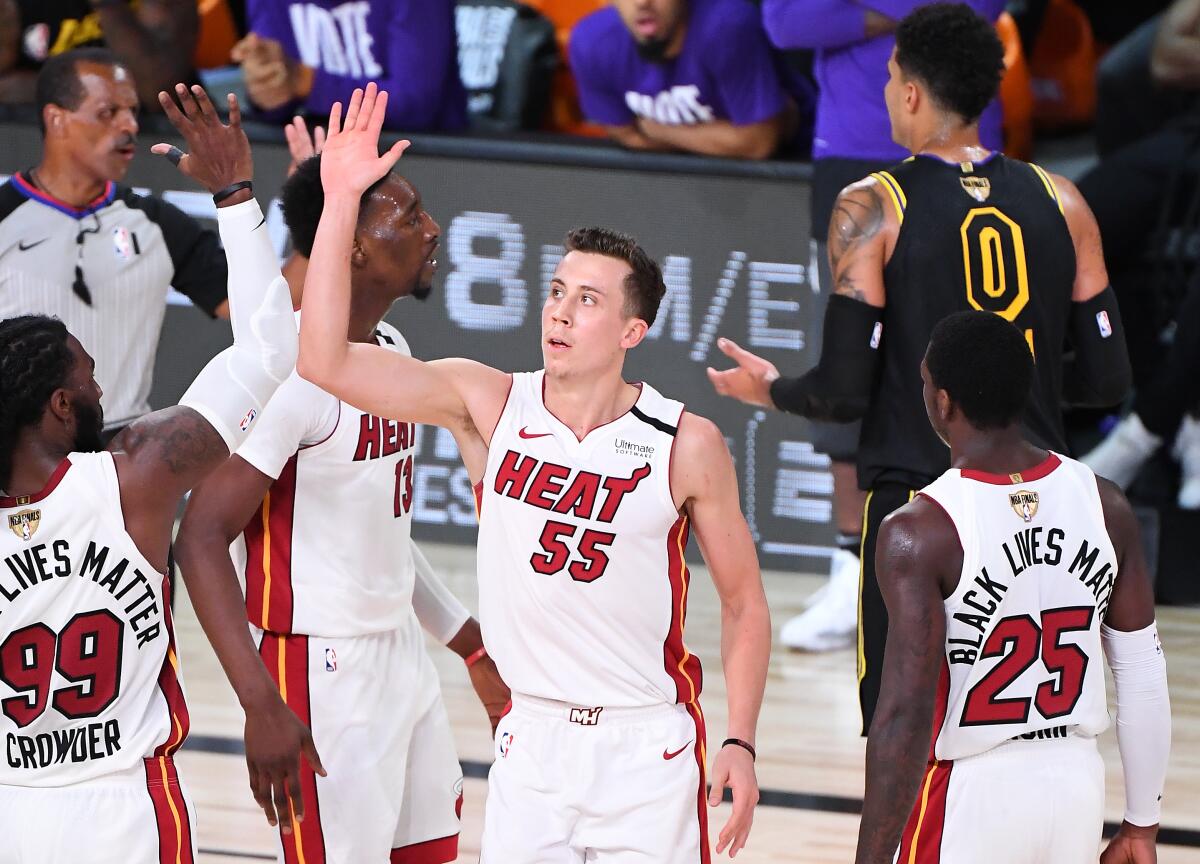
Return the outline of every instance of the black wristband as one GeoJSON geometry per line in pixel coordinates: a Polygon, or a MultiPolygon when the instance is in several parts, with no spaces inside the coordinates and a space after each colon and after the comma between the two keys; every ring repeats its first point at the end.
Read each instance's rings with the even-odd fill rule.
{"type": "Polygon", "coordinates": [[[753,745],[746,741],[736,738],[726,738],[722,744],[722,749],[727,746],[732,745],[741,747],[749,752],[752,758],[752,761],[756,761],[756,751],[753,745]]]}
{"type": "Polygon", "coordinates": [[[244,180],[233,183],[213,194],[213,198],[214,204],[218,204],[240,191],[244,189],[248,189],[252,190],[252,180],[244,180]]]}

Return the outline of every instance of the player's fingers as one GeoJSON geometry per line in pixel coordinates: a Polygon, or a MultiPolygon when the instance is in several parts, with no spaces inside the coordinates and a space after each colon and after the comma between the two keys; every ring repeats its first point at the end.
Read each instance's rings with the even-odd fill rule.
{"type": "Polygon", "coordinates": [[[331,108],[327,125],[329,135],[334,135],[339,134],[341,126],[342,104],[340,101],[336,101],[331,108]]]}
{"type": "Polygon", "coordinates": [[[371,119],[379,93],[377,83],[373,82],[368,82],[363,92],[362,100],[359,111],[355,119],[355,129],[365,131],[370,127],[371,119]]]}
{"type": "Polygon", "coordinates": [[[353,130],[360,112],[364,97],[364,91],[360,88],[356,88],[353,92],[345,113],[345,118],[343,127],[343,131],[353,130]]]}
{"type": "Polygon", "coordinates": [[[196,84],[189,89],[195,101],[201,116],[205,120],[210,122],[217,119],[217,113],[202,85],[196,84]]]}
{"type": "Polygon", "coordinates": [[[270,794],[270,784],[263,772],[258,771],[251,766],[251,787],[252,795],[255,801],[265,813],[268,823],[273,827],[278,826],[278,821],[270,794]]]}
{"type": "Polygon", "coordinates": [[[158,97],[160,105],[168,119],[176,128],[181,130],[188,122],[186,118],[181,112],[172,94],[164,90],[159,92],[158,97]]]}
{"type": "Polygon", "coordinates": [[[411,142],[407,140],[402,140],[395,143],[385,154],[383,158],[389,170],[398,162],[402,155],[410,146],[411,142]]]}
{"type": "Polygon", "coordinates": [[[228,93],[227,98],[229,121],[229,127],[240,130],[242,121],[240,105],[236,95],[232,93],[228,93]]]}
{"type": "Polygon", "coordinates": [[[325,130],[319,126],[315,128],[313,135],[313,154],[320,154],[324,148],[326,137],[325,130]]]}
{"type": "Polygon", "coordinates": [[[291,810],[289,806],[286,775],[276,775],[272,781],[274,806],[279,818],[279,823],[284,833],[291,833],[291,810]]]}
{"type": "Polygon", "coordinates": [[[719,395],[728,395],[728,389],[725,372],[720,372],[711,367],[706,367],[706,374],[712,385],[719,395]]]}
{"type": "Polygon", "coordinates": [[[728,778],[728,771],[718,766],[714,768],[708,799],[709,806],[716,807],[721,803],[724,791],[728,778]]]}
{"type": "Polygon", "coordinates": [[[304,805],[298,759],[288,769],[281,785],[286,784],[286,792],[291,804],[291,812],[296,822],[302,822],[304,818],[304,805]]]}
{"type": "Polygon", "coordinates": [[[301,749],[308,763],[315,773],[323,777],[327,776],[327,774],[313,740],[310,734],[306,734],[302,742],[301,749]]]}
{"type": "Polygon", "coordinates": [[[717,347],[726,355],[740,364],[745,360],[754,356],[740,346],[732,340],[725,337],[722,337],[717,340],[717,347]]]}
{"type": "Polygon", "coordinates": [[[379,134],[382,130],[386,114],[386,110],[388,99],[388,94],[386,90],[380,90],[377,95],[372,111],[368,119],[367,129],[375,134],[379,134]]]}

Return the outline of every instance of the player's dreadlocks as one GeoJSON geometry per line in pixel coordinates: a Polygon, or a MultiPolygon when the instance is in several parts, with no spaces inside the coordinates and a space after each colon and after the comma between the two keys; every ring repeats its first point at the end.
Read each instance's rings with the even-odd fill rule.
{"type": "Polygon", "coordinates": [[[40,419],[52,393],[64,385],[72,365],[72,358],[67,341],[68,331],[60,319],[32,314],[0,321],[0,490],[11,480],[13,450],[20,432],[40,419]]]}

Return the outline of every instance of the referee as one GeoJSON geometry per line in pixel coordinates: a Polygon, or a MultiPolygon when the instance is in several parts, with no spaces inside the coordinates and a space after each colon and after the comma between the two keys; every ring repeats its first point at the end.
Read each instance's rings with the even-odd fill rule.
{"type": "Polygon", "coordinates": [[[37,100],[44,143],[40,164],[15,175],[0,190],[0,320],[32,313],[58,316],[96,360],[96,378],[103,389],[106,441],[149,409],[148,398],[169,287],[173,286],[213,317],[228,317],[226,260],[216,235],[178,209],[154,196],[140,196],[120,183],[135,153],[138,97],[130,72],[106,49],[86,47],[48,59],[37,78],[37,100]]]}
{"type": "Polygon", "coordinates": [[[878,698],[888,621],[875,575],[875,540],[882,520],[950,467],[948,448],[929,427],[918,369],[935,325],[948,314],[972,308],[993,312],[1018,326],[1035,357],[1035,380],[1025,415],[1026,434],[1040,447],[1065,452],[1062,402],[1107,406],[1123,400],[1132,379],[1115,297],[1108,282],[1095,218],[1071,182],[981,146],[978,117],[997,92],[1003,68],[1003,49],[991,24],[963,4],[936,4],[918,8],[899,23],[885,96],[895,139],[915,157],[849,186],[838,196],[829,230],[829,248],[835,288],[825,315],[822,353],[817,367],[799,378],[785,378],[768,362],[723,339],[718,344],[739,366],[708,375],[719,394],[817,419],[841,422],[865,418],[856,465],[860,487],[868,491],[864,519],[859,621],[859,681],[864,735],[870,726],[878,698]],[[1064,344],[1075,348],[1072,364],[1064,361],[1064,344]]]}

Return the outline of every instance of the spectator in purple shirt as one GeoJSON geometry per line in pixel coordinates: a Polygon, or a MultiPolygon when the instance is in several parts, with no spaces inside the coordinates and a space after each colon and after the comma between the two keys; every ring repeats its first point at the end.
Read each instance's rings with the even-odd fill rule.
{"type": "Polygon", "coordinates": [[[646,150],[683,150],[706,155],[762,159],[803,134],[804,115],[812,116],[812,91],[807,82],[787,69],[768,43],[756,8],[747,0],[614,0],[613,4],[579,21],[571,35],[569,53],[584,113],[590,121],[604,125],[612,138],[628,148],[646,150]]]}
{"type": "Polygon", "coordinates": [[[282,121],[298,111],[326,116],[334,101],[347,101],[353,90],[373,81],[389,93],[386,128],[409,130],[459,130],[466,127],[465,94],[458,76],[453,0],[247,0],[247,21],[250,34],[234,48],[234,57],[242,66],[249,98],[264,118],[282,121]]]}
{"type": "MultiPolygon", "coordinates": [[[[818,96],[812,154],[814,163],[811,215],[814,260],[823,299],[827,299],[833,287],[825,241],[834,203],[842,188],[908,157],[909,151],[894,142],[884,96],[896,24],[911,11],[931,0],[762,0],[764,26],[772,44],[781,49],[813,49],[818,96]]],[[[830,583],[806,612],[784,623],[779,637],[787,647],[812,651],[828,651],[848,647],[856,642],[858,609],[859,551],[865,493],[858,489],[854,464],[861,423],[837,424],[813,422],[814,446],[833,460],[834,510],[839,549],[832,560],[830,583]]],[[[1000,105],[994,101],[979,121],[982,144],[994,150],[1002,147],[1000,105]]],[[[994,22],[1004,9],[1006,0],[965,0],[977,13],[994,22]]],[[[819,326],[808,344],[816,357],[821,350],[819,326]]],[[[818,308],[816,322],[824,312],[818,308]]]]}

